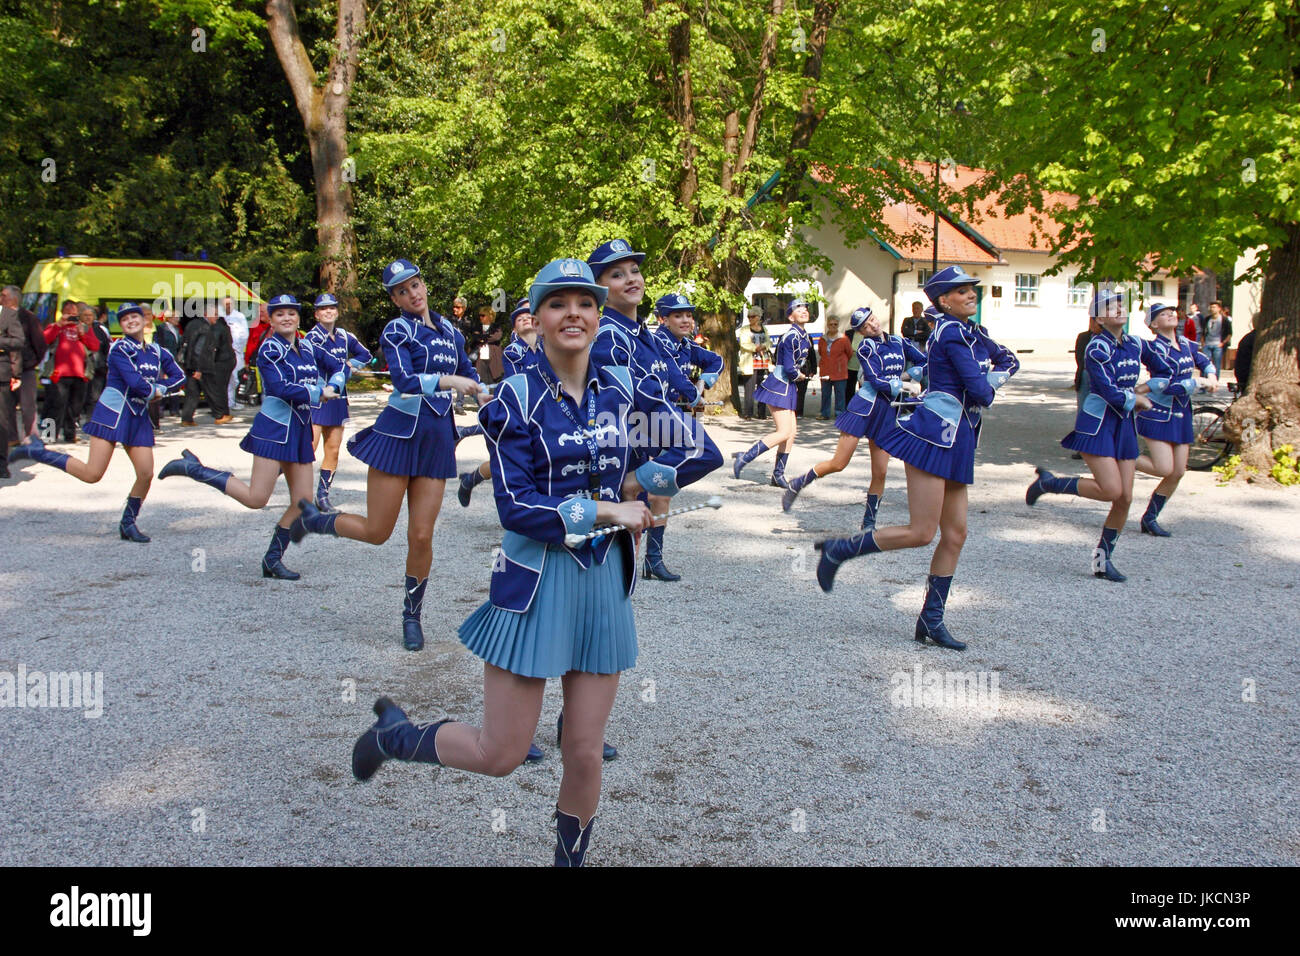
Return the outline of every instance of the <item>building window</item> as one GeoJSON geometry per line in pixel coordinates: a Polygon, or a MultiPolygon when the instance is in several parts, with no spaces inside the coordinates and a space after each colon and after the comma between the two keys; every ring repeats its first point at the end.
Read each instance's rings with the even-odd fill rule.
{"type": "Polygon", "coordinates": [[[1014,304],[1018,306],[1037,306],[1038,300],[1039,276],[1035,274],[1015,274],[1015,293],[1014,304]]]}
{"type": "Polygon", "coordinates": [[[1165,294],[1165,282],[1162,280],[1150,280],[1145,283],[1145,296],[1149,299],[1156,299],[1163,298],[1165,294]]]}
{"type": "Polygon", "coordinates": [[[1068,299],[1067,304],[1071,307],[1083,307],[1089,304],[1091,296],[1091,284],[1086,282],[1081,282],[1076,278],[1071,283],[1068,290],[1068,299]]]}
{"type": "Polygon", "coordinates": [[[917,284],[918,288],[924,287],[933,274],[933,271],[928,269],[917,269],[917,284]]]}

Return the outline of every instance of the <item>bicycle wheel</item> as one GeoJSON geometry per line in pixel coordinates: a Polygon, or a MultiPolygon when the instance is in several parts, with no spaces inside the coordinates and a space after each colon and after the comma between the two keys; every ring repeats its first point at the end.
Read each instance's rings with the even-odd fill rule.
{"type": "Polygon", "coordinates": [[[1227,457],[1229,443],[1223,432],[1224,411],[1218,406],[1200,406],[1195,409],[1192,417],[1193,431],[1193,439],[1188,452],[1188,469],[1202,471],[1209,470],[1227,457]]]}

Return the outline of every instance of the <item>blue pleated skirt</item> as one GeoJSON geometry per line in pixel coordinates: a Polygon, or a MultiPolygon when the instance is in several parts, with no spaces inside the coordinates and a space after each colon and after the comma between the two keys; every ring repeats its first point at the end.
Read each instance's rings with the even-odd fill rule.
{"type": "Polygon", "coordinates": [[[314,463],[314,453],[312,447],[312,432],[310,424],[301,422],[296,415],[290,417],[288,436],[286,442],[280,443],[253,437],[251,429],[240,442],[240,449],[256,456],[288,463],[314,463]]]}
{"type": "Polygon", "coordinates": [[[1096,435],[1087,435],[1072,431],[1060,442],[1061,446],[1072,451],[1120,460],[1132,460],[1138,458],[1140,451],[1135,423],[1131,415],[1122,418],[1108,407],[1105,415],[1096,435]]]}
{"type": "Polygon", "coordinates": [[[328,426],[336,426],[345,423],[350,417],[350,411],[347,398],[346,396],[325,400],[319,408],[312,408],[311,418],[313,425],[328,426]]]}
{"type": "Polygon", "coordinates": [[[877,440],[878,436],[895,427],[897,412],[886,396],[879,396],[871,406],[855,393],[846,406],[846,410],[839,415],[834,422],[836,429],[843,433],[860,439],[865,437],[873,441],[877,440]]]}
{"type": "Polygon", "coordinates": [[[754,390],[754,401],[764,403],[770,408],[789,410],[795,410],[798,402],[798,394],[797,387],[793,385],[783,386],[783,391],[775,391],[767,386],[769,379],[778,385],[782,384],[769,374],[759,386],[754,390]]]}
{"type": "Polygon", "coordinates": [[[349,439],[347,446],[350,453],[370,467],[386,473],[401,476],[447,479],[457,477],[455,454],[455,427],[451,414],[439,415],[422,406],[417,422],[415,431],[411,438],[396,438],[378,433],[373,426],[365,428],[349,439]]]}
{"type": "Polygon", "coordinates": [[[486,662],[523,677],[558,678],[571,671],[599,674],[615,674],[635,666],[638,652],[632,607],[626,591],[623,548],[611,546],[605,562],[584,569],[561,548],[550,545],[533,602],[527,611],[520,613],[503,610],[486,601],[465,620],[458,632],[463,645],[486,662]]]}
{"type": "Polygon", "coordinates": [[[124,411],[120,417],[117,426],[112,428],[92,420],[85,425],[83,432],[88,435],[97,437],[129,447],[153,447],[155,443],[153,427],[148,415],[135,416],[124,411]]]}
{"type": "Polygon", "coordinates": [[[924,440],[896,426],[882,431],[873,441],[889,454],[921,470],[945,479],[969,485],[973,483],[973,470],[978,433],[963,415],[960,421],[952,448],[945,448],[924,440]]]}
{"type": "Polygon", "coordinates": [[[1192,411],[1190,405],[1181,409],[1176,403],[1173,409],[1173,417],[1167,422],[1152,421],[1141,415],[1137,416],[1136,422],[1138,434],[1148,439],[1166,442],[1173,444],[1191,444],[1193,437],[1192,411]]]}

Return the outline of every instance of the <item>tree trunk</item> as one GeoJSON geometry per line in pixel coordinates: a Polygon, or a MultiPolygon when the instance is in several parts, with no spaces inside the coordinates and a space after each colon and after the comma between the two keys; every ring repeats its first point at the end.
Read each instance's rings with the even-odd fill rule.
{"type": "Polygon", "coordinates": [[[341,319],[347,327],[353,323],[360,307],[356,294],[356,242],[352,224],[353,194],[351,183],[354,178],[353,168],[347,165],[347,110],[357,70],[360,46],[366,27],[365,0],[337,0],[335,48],[322,85],[317,85],[318,77],[302,41],[293,0],[267,0],[268,30],[304,125],[312,161],[317,210],[317,240],[321,258],[320,287],[340,297],[341,319]]]}
{"type": "Polygon", "coordinates": [[[1249,391],[1233,404],[1225,417],[1224,431],[1228,438],[1238,443],[1243,465],[1253,467],[1261,477],[1268,475],[1275,462],[1273,452],[1284,444],[1300,449],[1300,224],[1292,223],[1285,226],[1287,238],[1281,247],[1271,250],[1264,281],[1259,321],[1255,324],[1256,336],[1249,391]]]}

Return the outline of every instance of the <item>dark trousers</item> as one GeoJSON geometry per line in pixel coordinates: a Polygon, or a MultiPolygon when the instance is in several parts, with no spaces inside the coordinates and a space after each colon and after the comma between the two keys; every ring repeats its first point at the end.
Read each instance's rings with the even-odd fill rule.
{"type": "Polygon", "coordinates": [[[803,417],[804,411],[805,398],[809,380],[805,378],[796,383],[797,395],[797,404],[796,413],[797,417],[803,417]]]}
{"type": "Polygon", "coordinates": [[[184,388],[184,400],[181,412],[182,421],[193,422],[195,413],[200,402],[203,392],[199,381],[194,379],[188,372],[184,388]]]}
{"type": "Polygon", "coordinates": [[[738,375],[739,388],[741,396],[741,415],[746,418],[768,418],[766,405],[762,403],[756,403],[754,399],[754,392],[768,374],[768,369],[757,369],[750,375],[738,375]]]}
{"type": "Polygon", "coordinates": [[[19,439],[24,439],[33,432],[37,416],[37,387],[39,379],[39,373],[35,368],[23,372],[21,378],[21,387],[18,394],[21,405],[21,422],[18,429],[19,439]]]}
{"type": "Polygon", "coordinates": [[[75,440],[86,397],[88,384],[84,378],[64,377],[47,389],[47,410],[49,417],[55,421],[56,432],[62,432],[63,440],[70,442],[75,440]]]}
{"type": "Polygon", "coordinates": [[[849,369],[846,381],[846,396],[851,396],[857,392],[859,371],[854,369],[849,369]]]}
{"type": "Polygon", "coordinates": [[[209,406],[215,417],[219,418],[230,415],[229,402],[229,382],[234,370],[233,365],[203,371],[201,382],[204,394],[209,406]]]}
{"type": "Polygon", "coordinates": [[[88,415],[94,409],[106,385],[106,371],[104,375],[96,375],[88,381],[86,398],[84,405],[88,415]]]}
{"type": "MultiPolygon", "coordinates": [[[[8,447],[10,443],[19,440],[23,437],[13,432],[16,424],[15,409],[15,401],[16,393],[9,388],[9,377],[6,373],[0,383],[0,454],[8,456],[8,447]]],[[[0,371],[6,371],[6,366],[0,366],[0,371]]]]}

